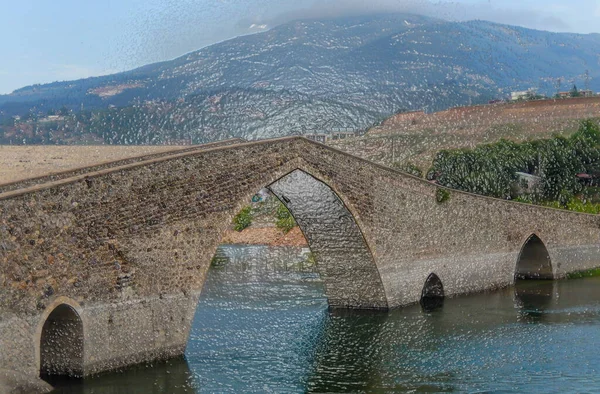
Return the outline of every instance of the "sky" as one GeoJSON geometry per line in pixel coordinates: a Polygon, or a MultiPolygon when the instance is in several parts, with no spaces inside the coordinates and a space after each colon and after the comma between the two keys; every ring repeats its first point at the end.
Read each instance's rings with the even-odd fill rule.
{"type": "Polygon", "coordinates": [[[300,0],[17,0],[0,0],[0,95],[27,85],[77,79],[122,71],[153,62],[170,59],[214,43],[240,35],[259,32],[294,19],[328,17],[387,12],[410,12],[452,20],[480,19],[555,32],[600,33],[600,0],[300,0]]]}

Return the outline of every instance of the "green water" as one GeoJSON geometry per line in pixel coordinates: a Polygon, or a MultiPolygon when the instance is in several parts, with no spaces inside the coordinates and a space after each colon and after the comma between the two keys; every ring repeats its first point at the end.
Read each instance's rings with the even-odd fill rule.
{"type": "Polygon", "coordinates": [[[231,261],[210,271],[197,312],[185,358],[104,375],[69,384],[58,393],[239,393],[367,392],[372,393],[405,392],[526,392],[530,393],[599,392],[600,388],[600,278],[596,277],[555,282],[527,282],[520,286],[489,293],[446,299],[442,307],[427,314],[417,305],[389,312],[329,312],[322,284],[310,265],[302,264],[302,250],[236,246],[223,249],[231,261]]]}

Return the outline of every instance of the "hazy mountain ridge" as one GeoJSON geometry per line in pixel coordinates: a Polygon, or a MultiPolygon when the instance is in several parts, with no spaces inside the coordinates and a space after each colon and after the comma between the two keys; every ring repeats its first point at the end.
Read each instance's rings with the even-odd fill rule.
{"type": "MultiPolygon", "coordinates": [[[[554,92],[557,78],[563,79],[563,90],[568,90],[574,82],[583,87],[583,74],[589,69],[592,89],[600,90],[600,35],[551,33],[479,21],[457,23],[413,15],[396,14],[325,20],[298,21],[279,26],[263,33],[240,37],[204,48],[170,61],[148,65],[126,72],[108,76],[22,88],[9,95],[0,96],[0,110],[5,117],[24,113],[33,107],[42,111],[58,107],[97,109],[113,106],[123,107],[146,101],[167,102],[175,118],[186,112],[186,121],[174,125],[176,134],[193,134],[199,142],[232,135],[248,138],[263,138],[295,133],[317,132],[332,127],[364,128],[401,109],[441,110],[452,106],[481,102],[506,95],[508,91],[536,87],[545,92],[554,92]],[[210,102],[216,94],[232,100],[215,107],[210,102]],[[200,106],[193,111],[188,108],[190,102],[200,106]]],[[[107,142],[124,141],[119,130],[100,130],[107,142]]],[[[150,122],[143,121],[130,125],[139,131],[150,122]]],[[[159,144],[160,133],[149,139],[159,144]]]]}

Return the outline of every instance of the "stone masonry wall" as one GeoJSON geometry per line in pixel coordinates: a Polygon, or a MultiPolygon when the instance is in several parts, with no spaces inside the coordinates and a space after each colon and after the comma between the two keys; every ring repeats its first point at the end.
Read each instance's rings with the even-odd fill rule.
{"type": "MultiPolygon", "coordinates": [[[[0,356],[0,367],[35,371],[39,366],[39,332],[45,316],[61,296],[78,305],[84,328],[84,373],[96,372],[150,359],[180,354],[184,350],[196,304],[212,257],[231,219],[255,192],[299,168],[333,190],[354,218],[374,265],[380,281],[373,280],[373,289],[381,285],[389,308],[418,301],[427,276],[434,271],[442,280],[447,296],[511,285],[520,248],[531,234],[537,234],[549,250],[555,275],[600,266],[599,217],[515,203],[450,191],[450,199],[439,204],[436,199],[437,186],[301,138],[294,137],[175,154],[82,174],[27,189],[0,193],[0,344],[11,349],[0,356]],[[10,340],[18,330],[17,342],[10,340]]],[[[349,268],[339,286],[357,281],[362,271],[349,268]]],[[[373,308],[382,303],[373,300],[373,308]]],[[[364,302],[355,306],[370,307],[364,302]]],[[[353,306],[349,300],[340,303],[353,306]]]]}
{"type": "Polygon", "coordinates": [[[115,161],[103,163],[72,170],[61,171],[38,177],[30,178],[8,183],[0,184],[0,193],[16,190],[23,189],[44,183],[53,182],[79,175],[96,172],[102,170],[153,159],[170,156],[174,154],[197,151],[222,146],[228,146],[246,141],[237,137],[230,139],[183,148],[180,148],[158,153],[143,155],[115,161]]]}

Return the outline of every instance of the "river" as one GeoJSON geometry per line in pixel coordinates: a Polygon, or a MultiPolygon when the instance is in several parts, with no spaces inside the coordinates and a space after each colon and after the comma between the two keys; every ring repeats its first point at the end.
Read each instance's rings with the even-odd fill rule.
{"type": "Polygon", "coordinates": [[[210,270],[196,314],[185,358],[136,367],[79,381],[70,381],[55,393],[240,393],[366,392],[373,393],[402,392],[525,392],[532,393],[597,392],[600,385],[600,278],[526,282],[514,287],[487,293],[446,299],[442,307],[426,313],[417,305],[386,312],[329,311],[322,283],[315,272],[307,249],[286,247],[246,246],[222,246],[219,253],[220,258],[210,270]]]}

